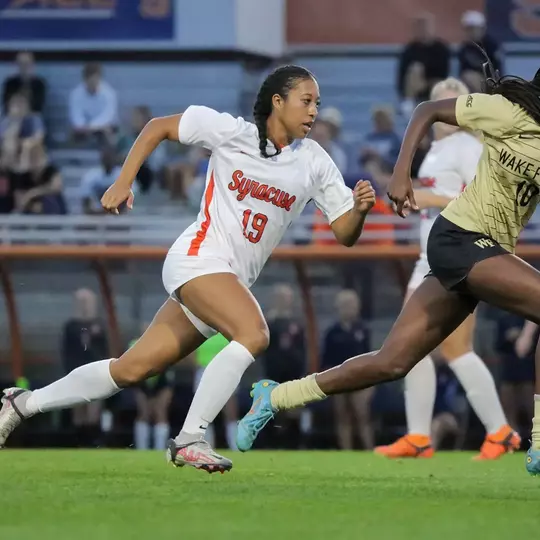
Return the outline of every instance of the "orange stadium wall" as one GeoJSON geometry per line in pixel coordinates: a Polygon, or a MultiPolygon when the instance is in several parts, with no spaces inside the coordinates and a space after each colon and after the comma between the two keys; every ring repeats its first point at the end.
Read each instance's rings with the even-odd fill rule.
{"type": "Polygon", "coordinates": [[[411,27],[409,23],[414,15],[423,12],[431,12],[435,17],[437,35],[450,42],[459,42],[462,38],[460,23],[461,14],[468,9],[484,11],[485,4],[484,0],[384,0],[380,2],[369,0],[288,0],[287,9],[287,40],[290,45],[311,44],[397,44],[407,42],[410,38],[411,27]]]}

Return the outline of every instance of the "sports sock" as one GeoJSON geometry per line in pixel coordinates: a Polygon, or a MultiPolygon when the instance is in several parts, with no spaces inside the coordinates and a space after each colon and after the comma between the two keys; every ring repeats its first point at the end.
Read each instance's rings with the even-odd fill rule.
{"type": "Polygon", "coordinates": [[[490,434],[496,433],[500,428],[507,424],[507,421],[500,401],[492,374],[482,360],[475,353],[471,351],[449,363],[450,368],[452,369],[466,392],[467,397],[473,409],[485,427],[487,433],[490,434]]]}
{"type": "Polygon", "coordinates": [[[153,433],[154,437],[154,449],[159,450],[165,450],[167,446],[167,442],[170,436],[170,427],[168,423],[159,423],[154,425],[153,433]]]}
{"type": "Polygon", "coordinates": [[[119,392],[120,388],[115,383],[110,373],[110,364],[113,359],[109,359],[91,363],[77,368],[64,377],[41,389],[35,390],[30,393],[25,393],[15,399],[15,404],[24,416],[31,416],[37,413],[72,407],[77,405],[107,398],[119,392]]]}
{"type": "Polygon", "coordinates": [[[279,385],[271,393],[271,402],[272,406],[276,411],[289,409],[303,406],[309,403],[322,400],[327,397],[322,391],[316,381],[316,375],[310,375],[310,376],[297,380],[287,382],[279,385]]]}
{"type": "Polygon", "coordinates": [[[535,393],[534,400],[534,414],[532,432],[532,449],[535,450],[540,451],[540,395],[535,393]]]}
{"type": "Polygon", "coordinates": [[[184,444],[202,437],[208,426],[216,417],[231,397],[238,385],[243,374],[254,361],[253,355],[241,344],[233,340],[223,350],[218,353],[206,368],[202,376],[180,434],[176,438],[177,443],[184,444]]]}
{"type": "Polygon", "coordinates": [[[134,430],[135,448],[138,450],[148,450],[150,446],[150,427],[147,422],[139,421],[135,422],[134,430]]]}
{"type": "Polygon", "coordinates": [[[405,390],[404,394],[408,433],[411,434],[424,435],[430,438],[431,432],[431,426],[436,395],[436,371],[432,358],[428,355],[415,366],[412,369],[407,375],[405,379],[405,390]]]}

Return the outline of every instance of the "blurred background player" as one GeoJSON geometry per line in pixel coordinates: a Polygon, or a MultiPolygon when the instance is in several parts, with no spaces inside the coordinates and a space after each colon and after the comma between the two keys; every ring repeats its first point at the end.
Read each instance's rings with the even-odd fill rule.
{"type": "MultiPolygon", "coordinates": [[[[137,415],[134,427],[135,449],[140,450],[146,450],[150,448],[157,450],[165,450],[170,436],[169,411],[173,397],[175,376],[173,370],[169,369],[164,372],[147,379],[134,389],[137,409],[137,415]]],[[[141,336],[150,324],[144,323],[141,329],[141,336]]],[[[133,347],[139,338],[130,341],[129,347],[133,347]]]]}
{"type": "MultiPolygon", "coordinates": [[[[470,132],[437,122],[433,127],[434,141],[420,169],[420,182],[426,186],[416,191],[416,200],[422,212],[421,231],[421,254],[409,283],[405,303],[430,270],[427,257],[427,245],[429,233],[438,214],[453,199],[474,179],[479,159],[483,149],[482,145],[470,132]]],[[[473,314],[439,346],[440,352],[462,385],[473,408],[485,427],[487,434],[478,457],[482,459],[494,459],[510,450],[519,448],[520,439],[509,426],[499,399],[494,379],[489,370],[473,350],[473,339],[475,314],[473,314]],[[511,446],[501,444],[509,435],[513,437],[511,446]]],[[[431,356],[427,356],[412,369],[405,378],[405,403],[408,433],[392,445],[377,447],[376,452],[392,458],[411,457],[431,457],[433,453],[433,443],[431,437],[432,416],[436,397],[436,370],[431,356]]],[[[468,93],[467,87],[458,79],[450,78],[436,84],[431,93],[431,100],[451,99],[468,93]]]]}

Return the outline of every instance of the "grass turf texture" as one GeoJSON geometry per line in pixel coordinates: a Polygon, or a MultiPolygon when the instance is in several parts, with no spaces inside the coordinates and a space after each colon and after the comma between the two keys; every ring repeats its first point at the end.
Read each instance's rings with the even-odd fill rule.
{"type": "Polygon", "coordinates": [[[399,539],[430,540],[536,538],[540,527],[540,479],[529,477],[524,468],[524,453],[516,454],[495,462],[472,463],[469,453],[440,453],[430,460],[391,461],[368,453],[304,452],[256,452],[232,455],[236,465],[231,473],[210,475],[190,468],[178,469],[166,465],[162,453],[127,451],[29,451],[8,450],[0,452],[0,538],[23,540],[80,540],[193,539],[212,540],[231,539],[282,540],[399,539]]]}

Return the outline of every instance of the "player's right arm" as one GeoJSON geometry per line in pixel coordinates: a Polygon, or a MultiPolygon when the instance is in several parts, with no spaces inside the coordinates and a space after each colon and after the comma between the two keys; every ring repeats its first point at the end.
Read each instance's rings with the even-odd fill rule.
{"type": "Polygon", "coordinates": [[[118,214],[118,207],[127,200],[128,209],[133,207],[133,193],[131,188],[142,165],[162,141],[169,140],[178,140],[179,126],[182,115],[177,114],[169,116],[154,118],[147,123],[140,133],[126,157],[119,176],[113,184],[102,197],[101,202],[104,209],[110,212],[118,214]]]}
{"type": "Polygon", "coordinates": [[[189,106],[184,113],[170,116],[155,118],[148,122],[139,135],[126,158],[119,177],[107,191],[102,199],[102,205],[109,212],[118,213],[117,207],[127,199],[129,208],[132,208],[133,198],[131,187],[141,166],[163,140],[179,141],[184,144],[202,146],[212,151],[224,142],[231,139],[243,125],[243,121],[225,113],[220,113],[210,108],[202,106],[189,106]]]}
{"type": "Polygon", "coordinates": [[[409,205],[415,210],[419,210],[414,198],[414,194],[410,172],[413,159],[418,146],[432,125],[437,122],[442,122],[450,125],[457,126],[456,111],[456,99],[445,99],[447,100],[427,101],[417,106],[408,124],[402,143],[399,155],[388,190],[388,196],[396,205],[396,211],[401,217],[405,217],[404,208],[409,205]]]}

